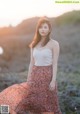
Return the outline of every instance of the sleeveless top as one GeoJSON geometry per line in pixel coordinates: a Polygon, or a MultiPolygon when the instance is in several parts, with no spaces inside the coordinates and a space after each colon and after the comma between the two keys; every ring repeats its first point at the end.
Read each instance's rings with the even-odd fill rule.
{"type": "Polygon", "coordinates": [[[34,65],[39,66],[47,66],[52,64],[52,50],[48,48],[39,49],[35,48],[34,48],[33,53],[33,55],[35,63],[34,65]]]}

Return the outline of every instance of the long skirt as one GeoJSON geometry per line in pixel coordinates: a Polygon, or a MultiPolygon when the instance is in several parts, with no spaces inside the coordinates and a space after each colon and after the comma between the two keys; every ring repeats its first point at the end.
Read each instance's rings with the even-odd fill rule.
{"type": "Polygon", "coordinates": [[[54,114],[62,114],[60,109],[58,97],[57,91],[58,93],[57,85],[57,81],[55,87],[55,89],[54,90],[50,90],[49,85],[52,79],[53,74],[52,69],[52,65],[46,66],[37,66],[33,65],[33,66],[30,76],[28,76],[28,78],[26,82],[23,82],[19,84],[15,84],[11,86],[10,86],[2,91],[1,93],[0,91],[0,105],[9,105],[9,108],[10,114],[29,114],[29,112],[32,112],[32,114],[42,114],[42,112],[54,112],[54,114]]]}

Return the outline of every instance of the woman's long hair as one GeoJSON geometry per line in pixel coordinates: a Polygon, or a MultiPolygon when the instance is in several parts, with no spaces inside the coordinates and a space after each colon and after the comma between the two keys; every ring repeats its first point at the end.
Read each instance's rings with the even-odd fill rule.
{"type": "Polygon", "coordinates": [[[42,46],[46,45],[49,40],[50,40],[49,36],[51,32],[51,25],[48,18],[46,17],[41,17],[38,22],[36,27],[36,31],[32,41],[29,45],[29,47],[35,47],[37,44],[41,39],[41,35],[39,34],[39,30],[40,26],[44,23],[47,23],[49,27],[50,31],[47,36],[43,43],[42,42],[42,46]]]}

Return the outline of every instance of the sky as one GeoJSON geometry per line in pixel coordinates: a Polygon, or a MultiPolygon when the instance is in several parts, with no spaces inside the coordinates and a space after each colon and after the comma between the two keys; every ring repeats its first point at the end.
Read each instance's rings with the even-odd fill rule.
{"type": "MultiPolygon", "coordinates": [[[[77,3],[73,4],[63,4],[55,3],[56,0],[0,0],[0,27],[8,26],[13,25],[11,26],[15,26],[24,20],[28,18],[31,18],[37,16],[45,16],[43,15],[50,17],[56,17],[61,15],[66,12],[68,12],[74,10],[80,10],[80,2],[78,5],[77,3]]],[[[59,1],[61,0],[57,0],[59,1]]]]}

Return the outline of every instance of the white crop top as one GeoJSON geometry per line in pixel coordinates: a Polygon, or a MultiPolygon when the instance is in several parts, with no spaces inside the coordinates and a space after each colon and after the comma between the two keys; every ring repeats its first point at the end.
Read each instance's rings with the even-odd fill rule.
{"type": "Polygon", "coordinates": [[[52,63],[52,50],[48,48],[40,49],[38,49],[34,48],[33,53],[33,55],[35,63],[34,65],[39,66],[45,66],[53,64],[52,63]]]}

